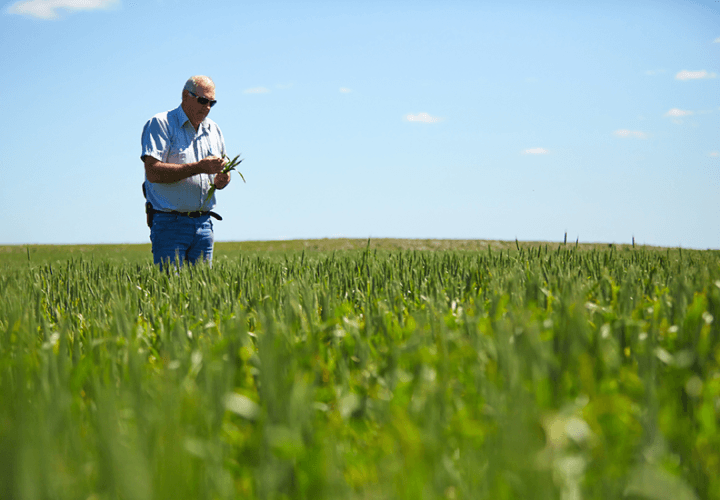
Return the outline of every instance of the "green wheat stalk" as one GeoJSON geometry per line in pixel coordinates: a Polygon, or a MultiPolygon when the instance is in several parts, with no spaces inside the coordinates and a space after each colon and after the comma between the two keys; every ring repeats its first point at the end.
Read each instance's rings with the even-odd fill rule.
{"type": "MultiPolygon", "coordinates": [[[[239,158],[241,156],[239,155],[230,160],[228,156],[223,153],[223,158],[229,159],[229,160],[225,165],[221,173],[227,173],[234,169],[239,175],[242,179],[245,184],[246,182],[244,177],[240,171],[235,168],[244,160],[239,158]]],[[[213,195],[217,188],[213,183],[204,201],[203,206],[208,202],[213,195]]]]}

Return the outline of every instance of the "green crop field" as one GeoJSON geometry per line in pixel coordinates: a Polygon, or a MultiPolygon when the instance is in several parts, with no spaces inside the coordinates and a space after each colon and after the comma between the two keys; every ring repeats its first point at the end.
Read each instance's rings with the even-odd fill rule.
{"type": "Polygon", "coordinates": [[[313,240],[292,242],[218,243],[213,267],[200,265],[166,273],[152,266],[149,245],[0,247],[0,498],[76,500],[225,499],[720,499],[720,252],[622,246],[469,241],[313,240]]]}

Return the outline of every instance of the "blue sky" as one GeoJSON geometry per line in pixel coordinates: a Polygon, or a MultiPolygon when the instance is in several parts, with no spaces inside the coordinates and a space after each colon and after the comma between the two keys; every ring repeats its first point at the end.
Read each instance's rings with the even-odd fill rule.
{"type": "Polygon", "coordinates": [[[153,114],[178,107],[184,81],[193,74],[210,75],[216,82],[218,103],[209,114],[222,128],[230,156],[242,153],[245,185],[238,176],[218,196],[217,210],[226,220],[214,224],[217,241],[350,237],[442,238],[541,241],[570,241],[630,243],[720,249],[720,1],[549,2],[401,1],[230,1],[26,0],[0,3],[0,69],[5,84],[0,106],[0,209],[4,214],[0,244],[53,243],[148,243],[141,190],[140,131],[153,114]]]}

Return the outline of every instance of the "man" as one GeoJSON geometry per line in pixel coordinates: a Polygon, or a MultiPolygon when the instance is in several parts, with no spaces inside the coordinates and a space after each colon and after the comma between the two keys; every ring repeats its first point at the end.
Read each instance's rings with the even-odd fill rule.
{"type": "Polygon", "coordinates": [[[195,262],[202,260],[211,262],[212,258],[214,238],[211,216],[220,219],[211,209],[216,205],[214,195],[204,203],[212,184],[218,189],[224,189],[230,181],[229,174],[222,173],[225,151],[224,139],[221,131],[215,122],[207,118],[211,108],[215,103],[215,85],[208,76],[192,76],[183,87],[181,105],[176,109],[155,115],[145,124],[142,135],[142,159],[145,170],[144,190],[146,197],[154,263],[161,265],[174,260],[195,262]]]}

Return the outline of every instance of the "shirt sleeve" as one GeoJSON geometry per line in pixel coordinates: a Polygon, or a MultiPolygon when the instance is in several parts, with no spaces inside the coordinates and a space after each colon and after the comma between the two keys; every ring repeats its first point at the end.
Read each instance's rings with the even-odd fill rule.
{"type": "Polygon", "coordinates": [[[225,144],[224,137],[219,127],[218,128],[218,134],[220,138],[221,147],[222,155],[227,155],[225,147],[225,144]]]}
{"type": "Polygon", "coordinates": [[[151,156],[160,161],[166,161],[170,143],[169,128],[167,121],[162,120],[158,117],[154,117],[146,123],[143,129],[141,141],[142,147],[141,160],[146,156],[151,156]]]}

